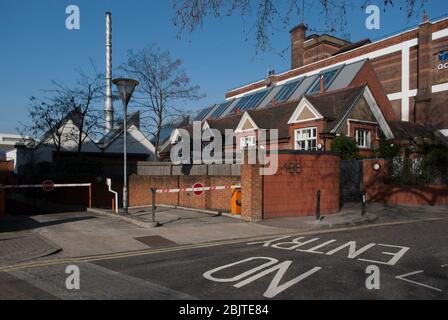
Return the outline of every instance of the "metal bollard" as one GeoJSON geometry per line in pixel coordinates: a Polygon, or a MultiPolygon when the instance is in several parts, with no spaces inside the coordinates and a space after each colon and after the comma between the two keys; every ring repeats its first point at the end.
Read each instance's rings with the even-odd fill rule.
{"type": "Polygon", "coordinates": [[[321,190],[318,190],[317,193],[317,197],[316,214],[316,220],[320,220],[321,216],[320,211],[321,193],[321,190]]]}
{"type": "Polygon", "coordinates": [[[366,195],[364,192],[362,195],[362,216],[365,216],[366,214],[366,195]]]}
{"type": "Polygon", "coordinates": [[[151,188],[152,198],[152,221],[153,223],[157,222],[155,221],[156,205],[156,190],[158,189],[154,188],[151,188]]]}

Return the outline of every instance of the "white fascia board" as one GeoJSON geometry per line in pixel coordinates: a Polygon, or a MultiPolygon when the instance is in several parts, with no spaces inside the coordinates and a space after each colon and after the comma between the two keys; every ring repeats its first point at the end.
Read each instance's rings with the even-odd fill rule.
{"type": "Polygon", "coordinates": [[[436,40],[446,37],[448,37],[448,28],[444,29],[443,29],[436,32],[432,33],[432,39],[433,41],[436,40]]]}
{"type": "Polygon", "coordinates": [[[366,100],[380,127],[385,135],[387,139],[393,139],[394,137],[393,133],[389,126],[372,93],[368,86],[367,85],[364,91],[363,96],[366,100]]]}
{"type": "Polygon", "coordinates": [[[448,91],[448,83],[442,83],[444,84],[440,84],[432,86],[432,93],[436,93],[446,91],[448,91]]]}

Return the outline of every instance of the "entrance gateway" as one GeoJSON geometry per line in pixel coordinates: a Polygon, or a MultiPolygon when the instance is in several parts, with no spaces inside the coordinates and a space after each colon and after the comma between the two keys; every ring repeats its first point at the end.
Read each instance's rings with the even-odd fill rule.
{"type": "Polygon", "coordinates": [[[360,202],[362,198],[362,188],[363,166],[363,162],[360,160],[341,161],[340,180],[340,186],[341,204],[348,202],[360,202]]]}

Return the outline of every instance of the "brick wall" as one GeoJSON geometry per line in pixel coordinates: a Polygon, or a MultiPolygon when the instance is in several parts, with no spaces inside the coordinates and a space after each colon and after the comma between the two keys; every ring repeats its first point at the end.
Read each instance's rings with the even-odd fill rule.
{"type": "MultiPolygon", "coordinates": [[[[229,177],[225,176],[221,177],[207,176],[154,176],[132,175],[129,181],[129,206],[147,206],[152,204],[151,188],[163,189],[190,188],[196,183],[202,183],[205,187],[212,186],[231,185],[240,183],[240,177],[229,177]]],[[[214,192],[206,191],[200,196],[195,196],[192,192],[174,193],[167,193],[157,194],[156,199],[156,204],[161,204],[185,207],[189,208],[213,210],[230,212],[231,204],[231,190],[219,190],[214,192]]]]}
{"type": "Polygon", "coordinates": [[[263,219],[263,187],[264,187],[263,183],[264,177],[260,173],[261,166],[259,164],[255,165],[248,165],[247,152],[245,152],[244,164],[242,165],[241,178],[242,189],[241,190],[241,200],[242,204],[241,211],[241,216],[245,219],[249,221],[258,221],[263,219]]]}
{"type": "Polygon", "coordinates": [[[265,176],[263,185],[264,203],[264,219],[283,217],[306,216],[314,215],[316,211],[316,205],[317,191],[321,189],[321,214],[329,214],[338,212],[340,207],[339,189],[340,171],[340,160],[338,156],[326,153],[312,153],[290,152],[291,153],[279,154],[279,170],[277,174],[273,176],[265,176]]]}
{"type": "Polygon", "coordinates": [[[364,160],[363,167],[363,187],[366,192],[367,200],[371,201],[391,204],[406,205],[435,206],[442,205],[448,205],[448,185],[442,185],[411,186],[397,185],[393,185],[385,184],[384,180],[389,163],[384,160],[364,160]],[[380,171],[375,171],[372,166],[376,163],[380,163],[381,167],[380,171]]]}

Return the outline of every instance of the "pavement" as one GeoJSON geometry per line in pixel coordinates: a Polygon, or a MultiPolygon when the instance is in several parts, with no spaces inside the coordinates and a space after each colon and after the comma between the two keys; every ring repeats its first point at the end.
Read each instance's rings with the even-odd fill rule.
{"type": "MultiPolygon", "coordinates": [[[[227,304],[234,300],[292,300],[311,299],[316,300],[381,299],[391,300],[408,299],[448,299],[448,219],[430,220],[415,219],[391,225],[377,224],[365,225],[342,229],[316,230],[310,232],[268,237],[143,250],[125,253],[85,257],[74,259],[53,259],[32,263],[0,268],[0,299],[68,299],[72,300],[95,299],[129,299],[222,300],[227,304]],[[66,283],[68,265],[79,269],[79,288],[67,288],[66,283]]],[[[215,317],[221,315],[222,309],[213,310],[215,317]]]]}
{"type": "Polygon", "coordinates": [[[37,234],[4,235],[0,235],[0,266],[29,261],[45,257],[56,254],[62,251],[62,248],[37,234]]]}
{"type": "Polygon", "coordinates": [[[331,230],[335,228],[349,228],[366,224],[389,224],[426,219],[448,218],[448,207],[401,207],[393,206],[387,207],[378,204],[368,205],[368,214],[362,218],[360,204],[347,204],[339,214],[324,216],[318,221],[313,217],[282,218],[253,223],[214,213],[164,207],[158,207],[156,218],[161,223],[159,228],[147,228],[133,222],[147,223],[151,221],[151,208],[132,208],[128,220],[103,212],[75,212],[29,216],[5,217],[0,218],[0,236],[8,240],[1,243],[5,254],[0,254],[0,266],[36,259],[42,259],[51,254],[56,258],[81,257],[189,245],[267,236],[301,232],[311,232],[321,230],[331,230]]]}

